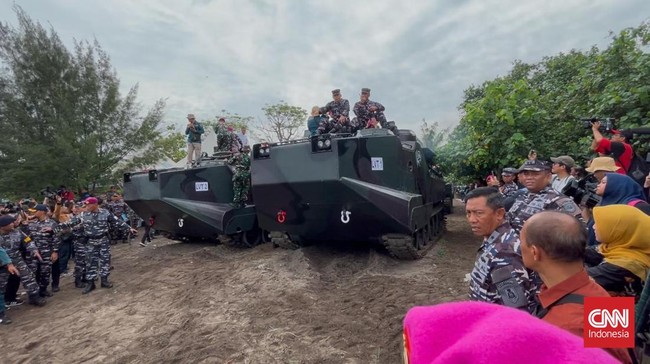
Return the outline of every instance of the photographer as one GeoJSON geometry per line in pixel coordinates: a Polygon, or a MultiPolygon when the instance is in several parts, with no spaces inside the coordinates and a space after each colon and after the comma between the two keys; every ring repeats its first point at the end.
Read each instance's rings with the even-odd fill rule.
{"type": "Polygon", "coordinates": [[[599,129],[602,124],[598,121],[592,121],[592,131],[594,138],[591,149],[603,155],[611,155],[615,161],[616,165],[623,169],[617,172],[621,174],[626,174],[630,167],[634,154],[632,147],[627,143],[632,141],[632,133],[628,131],[620,131],[613,129],[611,130],[612,134],[611,140],[604,137],[601,133],[599,129]]]}

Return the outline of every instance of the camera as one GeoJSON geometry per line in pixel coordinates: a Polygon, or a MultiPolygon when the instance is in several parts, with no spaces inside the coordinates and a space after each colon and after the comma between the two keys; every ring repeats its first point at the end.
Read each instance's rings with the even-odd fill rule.
{"type": "Polygon", "coordinates": [[[590,118],[582,118],[580,119],[585,129],[591,129],[594,122],[600,122],[601,124],[598,130],[602,133],[603,132],[610,131],[615,128],[614,124],[615,118],[605,118],[594,117],[590,118]]]}
{"type": "Polygon", "coordinates": [[[583,205],[589,208],[593,208],[595,206],[601,201],[601,197],[595,193],[596,187],[598,183],[597,179],[591,173],[582,179],[578,180],[572,180],[571,183],[564,187],[563,191],[561,192],[567,196],[572,197],[574,202],[580,206],[583,205]]]}
{"type": "Polygon", "coordinates": [[[50,190],[52,189],[48,186],[40,191],[40,194],[48,198],[49,199],[55,199],[58,191],[57,192],[50,190]]]}

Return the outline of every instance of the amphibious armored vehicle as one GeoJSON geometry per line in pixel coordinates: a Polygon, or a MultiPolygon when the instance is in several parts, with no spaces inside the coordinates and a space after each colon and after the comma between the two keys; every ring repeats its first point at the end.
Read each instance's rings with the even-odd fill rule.
{"type": "Polygon", "coordinates": [[[252,186],[259,226],[268,231],[274,244],[286,248],[297,248],[306,243],[321,241],[374,241],[383,244],[390,254],[400,259],[417,259],[423,257],[444,229],[444,203],[446,192],[444,180],[430,170],[423,156],[423,150],[414,133],[409,130],[399,130],[396,135],[386,129],[363,129],[354,134],[339,135],[327,134],[286,142],[270,144],[266,143],[254,144],[251,163],[252,186]]]}
{"type": "Polygon", "coordinates": [[[155,222],[154,229],[161,231],[169,238],[179,240],[193,240],[218,239],[225,243],[247,247],[255,246],[263,240],[264,235],[258,227],[254,205],[250,204],[242,208],[234,208],[231,204],[233,199],[232,168],[226,160],[230,153],[220,153],[210,157],[204,156],[200,167],[188,169],[175,168],[124,174],[124,200],[142,218],[148,220],[150,216],[154,216],[155,222]]]}

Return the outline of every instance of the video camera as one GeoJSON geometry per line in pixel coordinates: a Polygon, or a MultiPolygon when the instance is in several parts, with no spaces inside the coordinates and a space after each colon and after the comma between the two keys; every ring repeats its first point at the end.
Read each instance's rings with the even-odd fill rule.
{"type": "Polygon", "coordinates": [[[49,186],[40,191],[40,194],[48,198],[49,199],[56,199],[56,196],[61,196],[63,192],[63,189],[59,189],[53,192],[49,186]]]}
{"type": "Polygon", "coordinates": [[[596,122],[600,122],[601,124],[598,130],[602,133],[603,132],[610,131],[615,128],[614,124],[615,120],[614,118],[603,118],[594,117],[590,118],[582,118],[580,119],[585,129],[591,129],[593,124],[596,122]]]}
{"type": "Polygon", "coordinates": [[[598,182],[596,178],[591,173],[585,177],[579,180],[572,180],[571,183],[565,186],[562,191],[565,195],[573,198],[574,202],[580,206],[583,205],[589,208],[593,208],[595,206],[601,201],[601,197],[595,193],[598,182]]]}

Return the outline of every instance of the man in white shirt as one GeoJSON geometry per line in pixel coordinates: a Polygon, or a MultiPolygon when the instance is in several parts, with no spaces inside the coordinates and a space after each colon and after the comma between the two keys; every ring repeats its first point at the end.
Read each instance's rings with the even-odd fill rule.
{"type": "Polygon", "coordinates": [[[551,181],[551,185],[553,189],[559,193],[561,193],[565,186],[569,185],[575,178],[570,174],[571,168],[575,166],[575,162],[573,158],[565,155],[551,159],[553,163],[552,170],[553,176],[551,181]]]}
{"type": "Polygon", "coordinates": [[[247,128],[246,126],[242,126],[241,128],[241,132],[237,134],[239,137],[242,143],[242,148],[249,147],[249,141],[246,132],[247,132],[247,128]]]}

